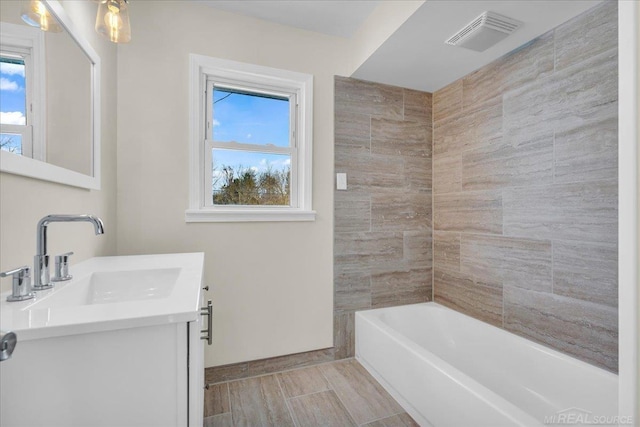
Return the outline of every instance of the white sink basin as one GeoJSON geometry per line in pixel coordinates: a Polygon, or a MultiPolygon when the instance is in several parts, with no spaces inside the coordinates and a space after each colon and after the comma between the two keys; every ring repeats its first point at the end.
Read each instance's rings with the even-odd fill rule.
{"type": "Polygon", "coordinates": [[[94,272],[88,277],[72,283],[59,291],[29,305],[26,309],[54,308],[85,305],[119,303],[119,302],[149,300],[170,297],[180,272],[180,268],[167,268],[165,269],[156,269],[106,272],[94,272]]]}
{"type": "Polygon", "coordinates": [[[93,258],[71,266],[70,272],[74,277],[69,281],[56,283],[53,289],[36,292],[36,298],[19,302],[7,302],[6,298],[11,291],[0,294],[0,329],[16,332],[21,341],[59,336],[162,324],[194,321],[199,319],[204,255],[200,253],[173,254],[103,257],[93,258]]]}

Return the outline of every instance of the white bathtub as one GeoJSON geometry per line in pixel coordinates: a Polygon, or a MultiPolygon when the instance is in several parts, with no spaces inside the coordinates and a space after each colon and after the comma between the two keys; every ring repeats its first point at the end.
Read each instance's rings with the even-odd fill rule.
{"type": "Polygon", "coordinates": [[[575,421],[594,421],[610,423],[618,411],[618,376],[437,304],[432,302],[419,304],[356,312],[356,357],[421,426],[447,426],[474,427],[565,425],[575,421]]]}

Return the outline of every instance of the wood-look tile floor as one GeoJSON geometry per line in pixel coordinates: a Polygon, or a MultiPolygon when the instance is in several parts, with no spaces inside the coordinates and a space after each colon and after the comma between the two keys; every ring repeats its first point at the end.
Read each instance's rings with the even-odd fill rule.
{"type": "Polygon", "coordinates": [[[346,427],[350,426],[391,427],[418,426],[415,422],[366,370],[354,358],[262,376],[215,384],[205,391],[204,417],[204,427],[222,426],[281,427],[291,426],[301,427],[324,426],[346,427]]]}

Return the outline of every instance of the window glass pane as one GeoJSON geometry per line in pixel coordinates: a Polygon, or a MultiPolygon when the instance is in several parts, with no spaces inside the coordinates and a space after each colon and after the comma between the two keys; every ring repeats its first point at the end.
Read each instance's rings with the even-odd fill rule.
{"type": "Polygon", "coordinates": [[[22,155],[22,135],[16,134],[2,133],[0,136],[0,150],[11,152],[17,154],[22,155]]]}
{"type": "Polygon", "coordinates": [[[213,99],[213,140],[223,142],[233,141],[241,143],[286,147],[290,146],[290,123],[289,99],[285,98],[270,97],[263,95],[236,91],[220,88],[214,88],[213,99]]]}
{"type": "Polygon", "coordinates": [[[212,173],[213,205],[271,205],[290,206],[290,167],[291,159],[290,155],[261,153],[219,149],[212,149],[212,173]]]}
{"type": "Polygon", "coordinates": [[[23,59],[0,56],[0,124],[26,125],[26,101],[25,78],[25,65],[23,59]]]}

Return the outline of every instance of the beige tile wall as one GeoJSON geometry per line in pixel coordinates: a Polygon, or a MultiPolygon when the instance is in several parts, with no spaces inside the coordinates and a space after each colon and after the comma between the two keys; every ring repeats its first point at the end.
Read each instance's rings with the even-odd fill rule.
{"type": "Polygon", "coordinates": [[[615,372],[618,366],[617,337],[617,2],[609,0],[517,50],[434,93],[433,98],[434,133],[433,148],[434,297],[437,302],[615,372]]]}
{"type": "Polygon", "coordinates": [[[432,105],[432,94],[336,76],[335,83],[335,173],[347,173],[348,190],[334,192],[334,326],[335,358],[354,356],[354,311],[428,301],[432,295],[432,195],[431,191],[432,105]]]}

